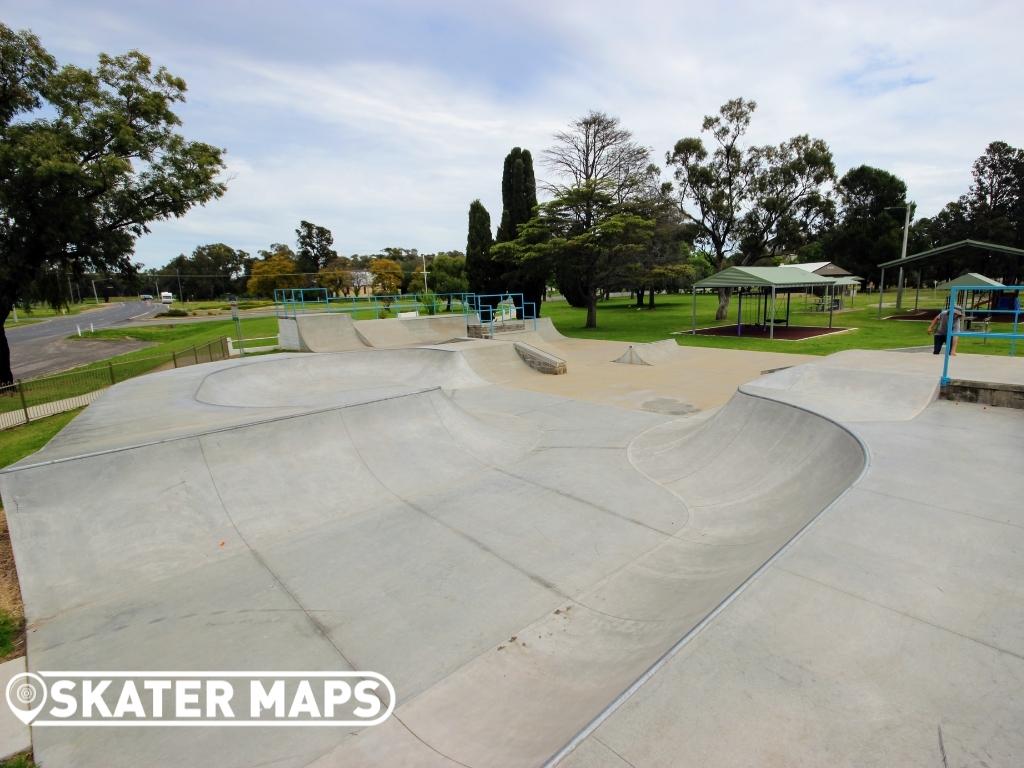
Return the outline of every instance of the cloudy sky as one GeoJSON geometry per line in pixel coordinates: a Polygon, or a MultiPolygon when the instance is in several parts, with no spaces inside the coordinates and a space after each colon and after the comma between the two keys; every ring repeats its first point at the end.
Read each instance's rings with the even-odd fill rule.
{"type": "Polygon", "coordinates": [[[368,253],[393,245],[429,251],[464,248],[467,204],[479,196],[496,220],[500,215],[500,174],[503,157],[516,144],[539,154],[555,131],[591,108],[615,114],[660,160],[677,139],[698,133],[702,117],[735,95],[755,99],[760,104],[749,136],[752,142],[777,142],[800,132],[823,138],[832,146],[839,173],[865,162],[904,177],[921,215],[931,215],[968,188],[970,164],[993,139],[1024,145],[1024,106],[1019,79],[1024,68],[1024,6],[1017,2],[855,2],[843,3],[583,1],[499,2],[369,0],[262,2],[219,0],[80,2],[0,0],[0,18],[12,28],[31,28],[60,60],[90,66],[99,50],[115,54],[136,47],[187,80],[190,100],[180,109],[186,135],[227,148],[229,190],[224,198],[173,222],[157,223],[137,245],[138,259],[154,267],[199,244],[221,241],[253,252],[273,242],[292,242],[300,218],[330,227],[341,253],[368,253]]]}

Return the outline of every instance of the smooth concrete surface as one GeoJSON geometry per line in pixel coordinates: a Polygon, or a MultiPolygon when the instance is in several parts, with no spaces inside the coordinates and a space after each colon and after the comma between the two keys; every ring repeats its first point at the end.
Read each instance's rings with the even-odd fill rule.
{"type": "Polygon", "coordinates": [[[347,312],[299,314],[292,318],[278,318],[279,330],[284,348],[296,351],[319,352],[340,352],[365,349],[369,347],[384,348],[397,348],[428,344],[442,343],[467,336],[467,321],[464,315],[443,315],[355,320],[347,312]]]}
{"type": "Polygon", "coordinates": [[[0,474],[27,614],[29,669],[371,669],[390,677],[399,703],[388,723],[362,732],[327,729],[35,729],[36,759],[44,766],[423,766],[616,765],[934,765],[939,733],[962,764],[985,759],[995,767],[1020,754],[1024,641],[1020,574],[1022,413],[933,401],[935,379],[909,355],[874,353],[807,364],[803,357],[684,348],[661,366],[614,365],[610,342],[566,340],[540,327],[526,342],[564,353],[570,373],[550,377],[527,368],[509,342],[469,341],[409,349],[285,355],[215,363],[146,376],[112,388],[41,451],[0,474]],[[658,396],[702,407],[680,418],[646,406],[658,396]],[[801,365],[744,385],[744,380],[788,356],[801,365]],[[858,375],[853,406],[843,369],[858,375]]]}
{"type": "MultiPolygon", "coordinates": [[[[32,747],[29,727],[16,718],[5,703],[0,702],[0,761],[17,754],[24,752],[32,747]]],[[[0,692],[6,691],[8,684],[14,676],[26,672],[26,657],[17,657],[0,664],[0,692]]],[[[24,709],[28,709],[27,705],[22,705],[24,709]]]]}
{"type": "MultiPolygon", "coordinates": [[[[906,382],[893,379],[892,360],[877,354],[851,356],[877,366],[878,417],[872,421],[861,407],[851,412],[851,426],[866,445],[872,461],[863,478],[778,558],[730,606],[577,744],[560,765],[616,768],[691,765],[720,766],[1017,766],[1024,760],[1024,567],[1024,412],[938,401],[909,416],[919,398],[909,398],[905,409],[892,409],[890,400],[906,392],[906,382]]],[[[1015,361],[980,360],[965,362],[1012,377],[1015,361]]]]}

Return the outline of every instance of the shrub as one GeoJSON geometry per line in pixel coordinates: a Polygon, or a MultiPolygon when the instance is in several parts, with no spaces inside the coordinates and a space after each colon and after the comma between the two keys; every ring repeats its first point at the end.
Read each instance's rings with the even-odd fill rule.
{"type": "Polygon", "coordinates": [[[422,313],[428,315],[435,315],[438,311],[438,301],[436,295],[430,291],[426,291],[417,295],[417,299],[421,306],[422,313]]]}

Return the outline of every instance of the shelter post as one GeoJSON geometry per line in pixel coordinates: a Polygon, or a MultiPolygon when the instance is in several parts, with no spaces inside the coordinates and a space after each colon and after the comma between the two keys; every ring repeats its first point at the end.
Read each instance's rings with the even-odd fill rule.
{"type": "Polygon", "coordinates": [[[882,266],[880,280],[879,293],[878,319],[881,319],[882,315],[882,304],[884,293],[885,268],[882,266]]]}
{"type": "Polygon", "coordinates": [[[691,335],[695,335],[696,325],[696,285],[694,285],[692,289],[692,298],[691,321],[691,335]]]}
{"type": "Polygon", "coordinates": [[[776,289],[774,285],[772,285],[771,292],[771,299],[772,303],[771,310],[770,340],[774,340],[774,331],[776,312],[776,289]]]}

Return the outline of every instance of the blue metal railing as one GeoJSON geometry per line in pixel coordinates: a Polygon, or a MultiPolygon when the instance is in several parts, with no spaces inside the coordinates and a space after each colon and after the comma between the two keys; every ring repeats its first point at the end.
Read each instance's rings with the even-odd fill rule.
{"type": "Polygon", "coordinates": [[[946,323],[946,335],[944,347],[944,356],[941,386],[948,385],[950,381],[949,372],[949,361],[953,340],[960,337],[977,338],[1004,338],[1010,340],[1010,356],[1016,355],[1016,343],[1018,339],[1024,340],[1024,333],[1020,332],[1020,317],[1022,313],[1020,305],[1020,292],[1024,290],[1024,285],[1012,285],[1014,286],[968,287],[951,287],[951,292],[946,323]],[[979,331],[956,330],[956,310],[958,306],[957,293],[984,292],[1008,292],[1014,295],[1012,309],[961,309],[966,321],[968,312],[974,316],[1005,315],[1012,315],[1012,332],[979,331]]]}
{"type": "Polygon", "coordinates": [[[397,295],[370,294],[345,296],[331,296],[326,288],[290,288],[274,290],[275,315],[280,318],[295,318],[298,314],[313,313],[349,313],[353,315],[364,313],[376,319],[398,312],[411,311],[429,315],[441,313],[451,307],[453,311],[467,312],[472,294],[464,293],[438,294],[424,294],[416,293],[397,295]]]}
{"type": "Polygon", "coordinates": [[[488,326],[489,334],[492,338],[497,327],[509,321],[531,321],[533,325],[533,330],[537,330],[537,308],[535,302],[526,302],[523,293],[500,293],[498,294],[467,294],[466,309],[468,323],[470,314],[475,314],[482,326],[488,326]]]}
{"type": "Polygon", "coordinates": [[[279,318],[295,318],[298,314],[315,313],[351,313],[355,320],[357,313],[363,313],[375,319],[405,311],[412,311],[428,315],[439,314],[443,311],[461,312],[466,318],[467,324],[487,326],[491,337],[505,323],[515,321],[532,322],[534,331],[537,327],[537,304],[526,300],[522,293],[474,294],[470,293],[381,295],[376,294],[332,296],[326,288],[289,288],[274,290],[275,315],[279,318]]]}

